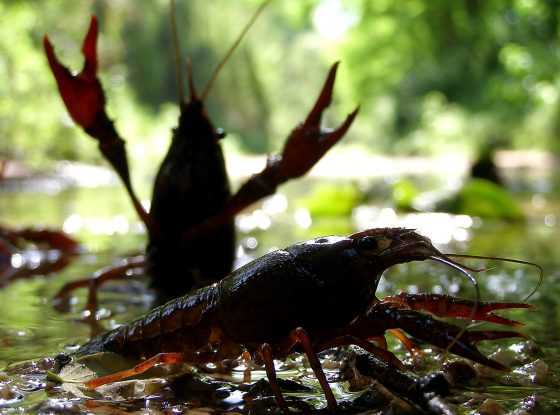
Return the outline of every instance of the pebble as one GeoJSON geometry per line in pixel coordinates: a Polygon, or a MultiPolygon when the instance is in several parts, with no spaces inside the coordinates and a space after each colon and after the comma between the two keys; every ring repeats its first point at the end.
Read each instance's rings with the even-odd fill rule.
{"type": "Polygon", "coordinates": [[[478,409],[478,414],[483,415],[500,415],[504,414],[504,411],[502,407],[499,403],[492,399],[486,399],[481,405],[478,409]]]}

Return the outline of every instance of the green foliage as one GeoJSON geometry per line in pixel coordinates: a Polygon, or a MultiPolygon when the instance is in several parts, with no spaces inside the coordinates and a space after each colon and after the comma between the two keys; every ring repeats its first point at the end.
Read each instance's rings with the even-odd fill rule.
{"type": "Polygon", "coordinates": [[[392,198],[396,208],[402,211],[408,211],[413,210],[413,203],[415,199],[419,195],[419,191],[415,184],[411,180],[407,179],[400,179],[392,185],[392,198]]]}
{"type": "MultiPolygon", "coordinates": [[[[336,60],[342,60],[333,103],[326,122],[333,125],[359,102],[362,112],[342,144],[354,141],[370,149],[391,152],[426,153],[456,151],[474,153],[489,137],[497,137],[501,147],[527,147],[560,150],[560,98],[558,94],[560,58],[558,0],[493,0],[481,1],[409,0],[405,2],[358,0],[304,0],[271,3],[221,73],[209,96],[208,111],[217,126],[224,127],[239,148],[255,152],[275,152],[293,127],[299,123],[314,100],[329,65],[336,60]],[[344,13],[318,14],[329,7],[342,8],[344,13]],[[339,37],[332,36],[335,30],[342,27],[339,37]]],[[[110,113],[128,141],[133,156],[147,156],[154,165],[165,152],[176,112],[177,90],[168,1],[137,0],[82,2],[46,0],[0,2],[0,13],[6,23],[0,29],[0,75],[5,81],[0,86],[0,157],[22,159],[37,167],[56,159],[76,159],[92,162],[100,161],[95,144],[75,128],[62,105],[43,56],[41,37],[48,32],[63,60],[76,70],[82,66],[80,45],[92,12],[100,18],[100,72],[106,91],[110,113]]],[[[258,0],[177,1],[177,19],[182,56],[192,59],[196,88],[203,89],[212,72],[259,3],[258,0]]]]}
{"type": "Polygon", "coordinates": [[[308,209],[312,217],[339,216],[349,216],[354,208],[362,201],[363,196],[357,187],[352,184],[325,184],[314,186],[312,193],[308,196],[301,199],[296,202],[299,205],[308,209]]]}
{"type": "Polygon", "coordinates": [[[439,210],[491,219],[501,219],[515,221],[524,220],[524,215],[522,209],[518,203],[507,190],[489,181],[482,179],[470,179],[458,193],[448,200],[441,202],[437,208],[439,210]]]}

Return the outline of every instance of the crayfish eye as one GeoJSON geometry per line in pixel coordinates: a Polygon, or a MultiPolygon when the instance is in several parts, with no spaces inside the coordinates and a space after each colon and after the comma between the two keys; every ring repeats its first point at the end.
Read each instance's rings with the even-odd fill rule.
{"type": "Polygon", "coordinates": [[[357,246],[358,250],[362,251],[365,253],[378,253],[390,247],[392,240],[388,238],[381,236],[366,236],[361,238],[357,242],[357,246]]]}
{"type": "Polygon", "coordinates": [[[219,140],[225,138],[226,134],[225,130],[221,129],[223,128],[218,128],[215,130],[215,134],[216,140],[219,140]]]}

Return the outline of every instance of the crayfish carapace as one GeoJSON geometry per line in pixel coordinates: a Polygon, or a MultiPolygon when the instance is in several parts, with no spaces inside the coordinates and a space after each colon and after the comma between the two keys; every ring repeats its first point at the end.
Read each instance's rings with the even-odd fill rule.
{"type": "Polygon", "coordinates": [[[435,248],[428,239],[409,229],[395,228],[369,229],[346,237],[334,236],[324,237],[300,243],[270,253],[238,269],[219,282],[197,290],[154,309],[143,317],[91,340],[79,349],[78,355],[109,351],[146,360],[130,370],[91,380],[85,384],[93,388],[141,373],[158,363],[187,362],[198,365],[239,358],[242,353],[249,354],[258,363],[263,364],[278,405],[286,411],[287,405],[278,385],[273,359],[282,359],[295,352],[304,352],[326,396],[328,407],[332,410],[338,406],[316,353],[338,346],[355,345],[377,356],[397,368],[403,368],[400,360],[387,349],[384,337],[387,330],[397,330],[405,341],[412,341],[403,333],[408,333],[417,339],[498,370],[508,370],[502,364],[483,355],[476,347],[476,342],[523,336],[516,331],[468,330],[436,319],[423,311],[440,316],[490,322],[517,327],[522,324],[493,314],[494,310],[531,307],[525,303],[499,303],[472,301],[442,295],[406,294],[378,300],[375,295],[381,274],[393,265],[413,261],[435,260],[451,266],[473,279],[465,268],[435,248]]]}

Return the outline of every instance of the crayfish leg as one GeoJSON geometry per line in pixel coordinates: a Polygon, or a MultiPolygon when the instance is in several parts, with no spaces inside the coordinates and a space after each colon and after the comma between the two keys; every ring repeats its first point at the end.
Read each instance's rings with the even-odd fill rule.
{"type": "Polygon", "coordinates": [[[389,329],[388,332],[400,341],[403,345],[409,352],[413,356],[422,357],[423,353],[420,347],[417,346],[415,342],[408,337],[403,330],[399,329],[389,329]]]}
{"type": "Polygon", "coordinates": [[[17,240],[23,240],[26,242],[30,242],[43,245],[50,249],[57,250],[65,254],[71,255],[80,253],[81,248],[78,242],[68,234],[62,231],[49,229],[24,228],[22,229],[10,229],[0,226],[0,237],[9,241],[16,246],[20,245],[17,240]]]}
{"type": "Polygon", "coordinates": [[[298,344],[300,344],[308,359],[310,365],[324,392],[329,410],[335,411],[337,407],[337,402],[329,385],[323,370],[321,364],[313,347],[310,339],[306,331],[302,328],[298,327],[291,332],[289,337],[292,342],[291,350],[298,344]]]}
{"type": "Polygon", "coordinates": [[[497,310],[511,309],[532,308],[533,306],[527,303],[505,302],[483,302],[477,303],[471,300],[444,295],[436,294],[416,294],[400,293],[399,295],[387,297],[382,300],[382,303],[397,304],[413,310],[426,311],[438,317],[448,317],[488,322],[515,327],[522,327],[523,323],[505,318],[492,313],[497,310]]]}
{"type": "Polygon", "coordinates": [[[132,270],[142,269],[145,265],[145,260],[144,256],[136,256],[124,260],[123,264],[102,269],[96,272],[92,277],[81,279],[67,283],[59,290],[53,299],[59,304],[63,304],[65,300],[71,292],[79,288],[88,287],[88,297],[85,310],[89,311],[89,317],[93,318],[98,308],[97,291],[99,287],[107,282],[126,278],[132,270]]]}
{"type": "Polygon", "coordinates": [[[184,358],[182,353],[160,353],[144,361],[130,369],[125,370],[93,379],[85,383],[86,387],[93,389],[109,383],[113,383],[127,378],[141,374],[147,371],[158,364],[176,364],[184,362],[184,358]]]}
{"type": "Polygon", "coordinates": [[[263,360],[265,367],[270,386],[272,390],[278,405],[283,411],[283,412],[288,413],[288,406],[285,400],[278,384],[273,358],[271,346],[267,343],[263,343],[260,348],[260,354],[263,360]]]}
{"type": "Polygon", "coordinates": [[[336,347],[352,345],[358,346],[381,359],[387,363],[401,370],[405,370],[403,363],[391,352],[383,348],[378,347],[366,340],[364,340],[356,336],[348,335],[342,335],[328,340],[321,343],[316,347],[318,351],[321,351],[336,347]]]}

